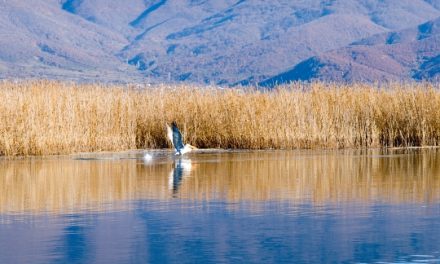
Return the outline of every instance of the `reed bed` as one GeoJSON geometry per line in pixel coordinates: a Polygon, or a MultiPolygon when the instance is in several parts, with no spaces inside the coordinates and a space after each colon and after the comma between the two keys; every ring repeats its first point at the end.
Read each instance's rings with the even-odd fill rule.
{"type": "Polygon", "coordinates": [[[176,121],[188,142],[200,148],[274,149],[387,147],[438,146],[440,141],[440,91],[438,86],[429,83],[393,84],[379,86],[363,84],[344,85],[324,83],[294,84],[269,91],[262,91],[254,88],[228,89],[179,85],[137,86],[113,86],[97,84],[80,84],[46,81],[18,82],[0,81],[0,155],[39,155],[99,151],[115,151],[133,149],[169,147],[165,131],[165,122],[176,121]]]}

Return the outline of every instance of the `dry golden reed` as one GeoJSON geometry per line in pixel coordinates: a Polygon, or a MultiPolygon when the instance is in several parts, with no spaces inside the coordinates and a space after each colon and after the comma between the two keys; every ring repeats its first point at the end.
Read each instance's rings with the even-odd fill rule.
{"type": "Polygon", "coordinates": [[[294,84],[269,91],[262,91],[254,89],[224,89],[183,85],[160,85],[152,87],[91,85],[44,81],[20,82],[0,82],[0,155],[35,155],[98,151],[112,151],[145,148],[161,148],[169,146],[166,138],[165,123],[175,120],[180,127],[187,141],[200,148],[223,148],[264,149],[382,147],[440,145],[440,87],[428,83],[416,84],[391,84],[380,87],[363,84],[344,85],[319,83],[305,84],[294,84]]]}

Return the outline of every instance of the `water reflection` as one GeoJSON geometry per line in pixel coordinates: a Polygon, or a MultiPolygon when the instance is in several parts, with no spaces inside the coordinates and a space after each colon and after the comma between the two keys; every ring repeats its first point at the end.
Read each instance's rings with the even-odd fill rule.
{"type": "Polygon", "coordinates": [[[157,155],[152,162],[145,164],[140,157],[122,157],[115,159],[76,160],[71,158],[8,160],[0,161],[0,212],[28,212],[67,211],[94,208],[99,210],[116,201],[128,201],[148,199],[168,200],[174,198],[194,200],[259,201],[288,201],[294,203],[309,201],[318,204],[355,201],[366,203],[377,201],[385,201],[395,203],[425,203],[440,201],[440,156],[437,150],[405,150],[387,151],[373,150],[371,151],[289,152],[246,152],[194,154],[185,158],[171,158],[165,154],[157,155]]]}
{"type": "Polygon", "coordinates": [[[170,152],[151,152],[151,159],[145,160],[140,152],[10,160],[0,160],[0,263],[229,263],[233,262],[258,263],[303,263],[440,262],[440,151],[436,149],[415,149],[411,150],[314,151],[202,152],[178,158],[170,152]]]}
{"type": "Polygon", "coordinates": [[[192,163],[191,159],[186,159],[181,157],[174,163],[174,167],[171,171],[169,175],[169,189],[172,190],[173,196],[174,197],[176,197],[180,185],[183,179],[189,176],[191,172],[192,167],[192,163]]]}

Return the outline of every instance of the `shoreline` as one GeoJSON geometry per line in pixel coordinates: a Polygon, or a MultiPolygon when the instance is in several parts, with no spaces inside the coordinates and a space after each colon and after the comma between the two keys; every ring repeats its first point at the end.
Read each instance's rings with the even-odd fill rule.
{"type": "MultiPolygon", "coordinates": [[[[197,157],[197,155],[233,153],[265,153],[272,152],[276,153],[283,152],[296,152],[300,155],[305,153],[308,154],[324,154],[349,152],[356,153],[354,152],[397,151],[435,150],[440,149],[440,146],[415,146],[413,147],[382,147],[360,148],[341,148],[337,149],[333,148],[321,149],[248,149],[221,149],[215,148],[203,149],[199,149],[183,156],[175,156],[178,158],[186,158],[197,157]]],[[[96,157],[109,155],[124,156],[141,155],[146,153],[153,154],[169,154],[170,157],[175,157],[173,149],[167,148],[160,148],[156,149],[137,149],[114,151],[79,152],[78,153],[58,154],[37,155],[17,156],[0,156],[0,161],[21,160],[31,159],[40,160],[52,160],[72,158],[76,159],[86,157],[96,157]]]]}

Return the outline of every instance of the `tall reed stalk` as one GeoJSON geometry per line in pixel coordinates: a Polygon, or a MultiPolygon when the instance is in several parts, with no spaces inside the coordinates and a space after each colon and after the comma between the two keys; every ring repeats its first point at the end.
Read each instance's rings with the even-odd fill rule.
{"type": "Polygon", "coordinates": [[[186,85],[160,85],[152,87],[89,85],[47,81],[15,82],[0,82],[0,155],[37,155],[97,151],[112,151],[145,148],[160,148],[169,147],[165,131],[165,123],[175,120],[181,129],[187,141],[200,148],[288,149],[297,148],[341,148],[415,146],[440,145],[440,91],[437,86],[428,83],[416,84],[391,84],[380,87],[363,84],[344,85],[319,83],[306,84],[294,84],[269,91],[261,91],[254,89],[224,89],[186,85]]]}

